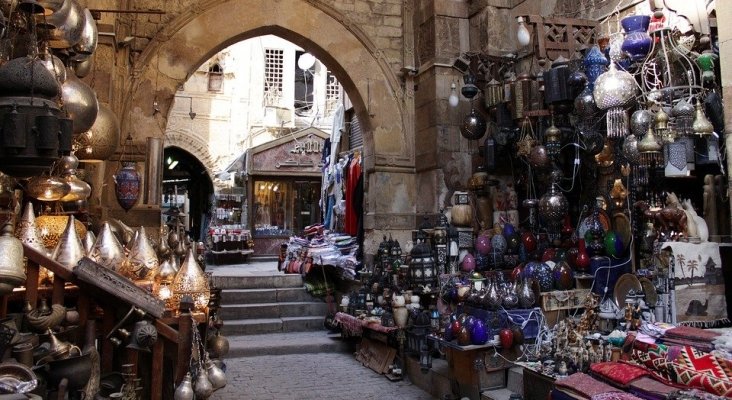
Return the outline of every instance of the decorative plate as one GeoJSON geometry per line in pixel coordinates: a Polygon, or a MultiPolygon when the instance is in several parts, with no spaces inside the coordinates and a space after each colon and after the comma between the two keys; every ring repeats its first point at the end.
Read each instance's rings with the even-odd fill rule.
{"type": "Polygon", "coordinates": [[[19,363],[11,362],[3,362],[0,366],[0,393],[8,394],[15,393],[27,393],[35,389],[38,383],[35,373],[27,366],[19,363]]]}
{"type": "Polygon", "coordinates": [[[614,299],[617,306],[621,309],[625,307],[625,301],[628,294],[633,289],[636,293],[640,293],[643,289],[642,285],[638,279],[635,275],[630,273],[626,273],[621,276],[617,281],[614,288],[614,299]]]}
{"type": "Polygon", "coordinates": [[[655,306],[658,300],[658,294],[656,289],[652,282],[646,277],[640,277],[639,281],[642,287],[645,297],[645,301],[648,306],[651,307],[655,306]]]}

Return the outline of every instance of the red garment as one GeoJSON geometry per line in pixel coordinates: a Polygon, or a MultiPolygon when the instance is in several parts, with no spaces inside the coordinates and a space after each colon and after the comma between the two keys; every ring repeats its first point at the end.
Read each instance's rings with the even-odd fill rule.
{"type": "Polygon", "coordinates": [[[349,166],[345,191],[345,199],[346,203],[345,212],[345,225],[344,229],[346,233],[352,236],[356,236],[358,232],[358,219],[353,202],[357,185],[362,172],[360,155],[356,155],[351,161],[349,166]]]}

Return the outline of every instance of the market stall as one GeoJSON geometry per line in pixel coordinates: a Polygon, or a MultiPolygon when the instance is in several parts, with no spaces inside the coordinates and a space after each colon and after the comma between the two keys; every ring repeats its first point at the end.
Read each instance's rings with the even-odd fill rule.
{"type": "Polygon", "coordinates": [[[247,150],[246,163],[248,207],[248,222],[254,242],[254,251],[257,256],[278,256],[280,244],[288,239],[291,235],[299,233],[307,226],[319,222],[321,217],[319,209],[321,177],[321,153],[326,133],[314,128],[308,128],[247,150]]]}

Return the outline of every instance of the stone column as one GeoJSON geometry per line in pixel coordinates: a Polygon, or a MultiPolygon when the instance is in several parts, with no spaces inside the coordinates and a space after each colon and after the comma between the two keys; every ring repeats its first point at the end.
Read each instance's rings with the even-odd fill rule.
{"type": "MultiPolygon", "coordinates": [[[[716,13],[718,24],[718,37],[720,52],[720,58],[721,78],[723,98],[728,100],[732,98],[732,25],[727,24],[728,21],[732,21],[732,4],[728,1],[720,1],[716,3],[716,13]]],[[[725,139],[728,180],[732,175],[732,147],[732,102],[724,101],[725,139]]],[[[732,178],[728,183],[728,195],[732,186],[732,178]]],[[[732,225],[732,220],[725,223],[732,225]]],[[[730,205],[732,209],[732,201],[730,205]]]]}

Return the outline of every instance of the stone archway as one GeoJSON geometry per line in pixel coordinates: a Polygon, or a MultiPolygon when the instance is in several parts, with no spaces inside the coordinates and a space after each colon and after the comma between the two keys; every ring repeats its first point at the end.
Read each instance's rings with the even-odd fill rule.
{"type": "Polygon", "coordinates": [[[172,130],[165,133],[164,147],[177,147],[188,152],[200,161],[204,167],[209,178],[213,183],[214,179],[213,171],[215,167],[215,161],[207,149],[208,145],[191,131],[187,130],[172,130]]]}
{"type": "Polygon", "coordinates": [[[322,0],[274,0],[266,2],[257,0],[203,1],[193,3],[189,9],[171,20],[155,35],[137,60],[123,105],[122,129],[140,138],[158,131],[156,118],[169,113],[176,90],[201,63],[229,45],[248,38],[269,34],[277,35],[308,50],[327,65],[335,74],[347,92],[362,125],[364,133],[363,159],[365,196],[364,201],[364,226],[367,233],[367,248],[373,247],[380,235],[368,233],[383,228],[403,231],[407,235],[415,225],[415,166],[412,92],[406,93],[393,66],[401,60],[388,59],[383,50],[374,44],[374,40],[362,30],[360,25],[322,0]],[[369,191],[370,187],[393,187],[394,191],[369,191]],[[162,114],[154,114],[152,104],[157,102],[162,114]]]}

